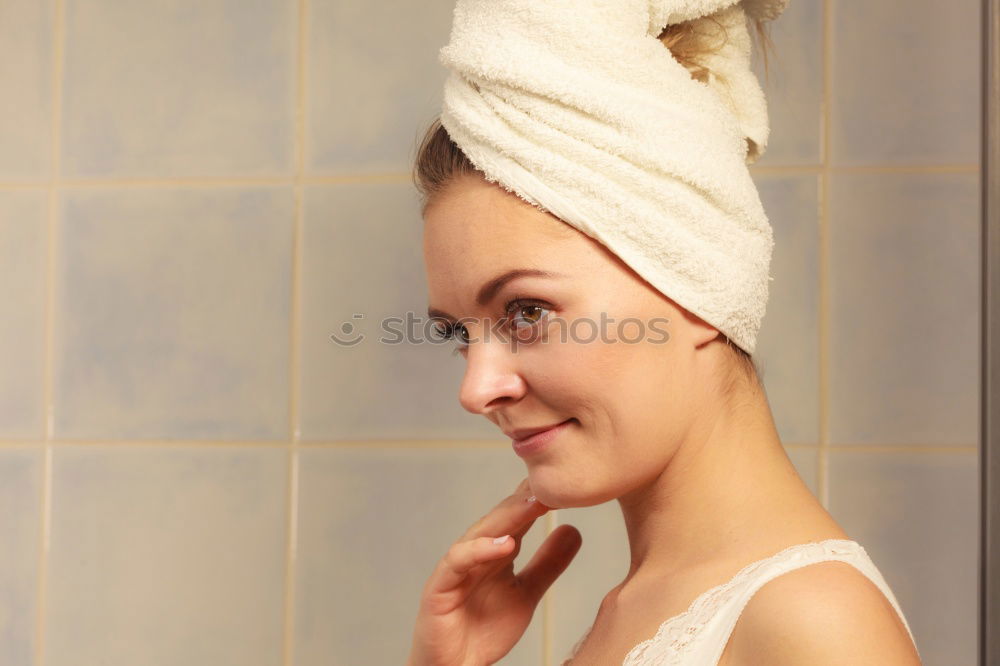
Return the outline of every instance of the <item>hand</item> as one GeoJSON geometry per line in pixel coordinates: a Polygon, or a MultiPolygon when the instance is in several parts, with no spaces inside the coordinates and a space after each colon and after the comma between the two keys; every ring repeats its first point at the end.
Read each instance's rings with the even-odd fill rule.
{"type": "Polygon", "coordinates": [[[513,571],[513,562],[519,552],[522,538],[538,517],[543,515],[550,509],[537,501],[527,502],[532,493],[526,478],[512,494],[500,502],[453,544],[439,562],[425,585],[420,602],[408,666],[482,666],[496,663],[514,647],[529,625],[536,607],[546,591],[574,558],[582,542],[579,531],[571,525],[561,525],[549,535],[528,563],[515,575],[513,571]],[[494,545],[493,538],[510,534],[505,543],[494,545]]]}

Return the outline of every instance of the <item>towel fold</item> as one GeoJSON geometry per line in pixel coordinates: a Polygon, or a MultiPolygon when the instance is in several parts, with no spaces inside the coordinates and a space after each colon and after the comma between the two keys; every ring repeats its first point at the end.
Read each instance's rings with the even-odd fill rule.
{"type": "Polygon", "coordinates": [[[751,46],[746,17],[772,20],[782,13],[786,0],[457,0],[449,43],[440,50],[439,59],[450,71],[444,86],[441,124],[485,178],[602,243],[660,292],[713,326],[746,351],[753,354],[768,295],[773,234],[747,167],[765,152],[769,133],[766,100],[750,65],[751,46]],[[666,25],[698,19],[698,30],[712,30],[711,15],[728,33],[725,47],[701,61],[712,72],[706,83],[694,79],[657,37],[666,25]]]}

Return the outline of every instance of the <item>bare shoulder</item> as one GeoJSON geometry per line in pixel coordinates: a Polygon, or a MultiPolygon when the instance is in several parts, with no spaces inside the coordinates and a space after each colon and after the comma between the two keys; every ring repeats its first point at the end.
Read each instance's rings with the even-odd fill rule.
{"type": "Polygon", "coordinates": [[[771,666],[790,666],[808,663],[816,666],[853,665],[920,666],[920,661],[910,636],[895,609],[877,585],[851,564],[839,561],[825,561],[804,566],[778,576],[761,586],[745,606],[732,635],[727,666],[767,663],[771,666]]]}

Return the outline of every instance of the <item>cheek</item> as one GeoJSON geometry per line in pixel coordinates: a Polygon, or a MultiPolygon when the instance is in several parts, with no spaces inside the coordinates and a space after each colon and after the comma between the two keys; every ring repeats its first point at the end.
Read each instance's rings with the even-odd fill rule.
{"type": "Polygon", "coordinates": [[[604,428],[649,430],[659,423],[676,421],[678,412],[684,412],[687,394],[683,389],[684,379],[671,353],[670,342],[635,341],[635,331],[626,327],[622,334],[627,340],[617,340],[618,331],[612,330],[605,340],[596,337],[589,329],[564,335],[554,325],[546,341],[540,341],[518,348],[523,373],[538,396],[560,413],[578,416],[604,428]]]}
{"type": "Polygon", "coordinates": [[[528,345],[517,348],[518,368],[536,399],[550,408],[553,414],[577,417],[583,424],[595,424],[595,410],[601,409],[596,403],[607,402],[612,398],[607,389],[607,376],[610,368],[614,368],[614,359],[609,357],[608,345],[597,342],[581,342],[573,339],[567,334],[564,339],[557,327],[553,326],[546,341],[537,340],[528,345]]]}
{"type": "Polygon", "coordinates": [[[595,369],[608,410],[615,410],[618,428],[626,429],[647,438],[670,438],[678,427],[683,428],[683,423],[690,413],[692,392],[688,388],[686,370],[671,352],[670,343],[638,342],[619,341],[615,343],[593,346],[591,367],[595,369]]]}
{"type": "Polygon", "coordinates": [[[569,342],[549,343],[532,359],[531,372],[540,381],[545,382],[549,389],[578,403],[585,403],[600,411],[617,412],[618,418],[631,416],[633,409],[645,410],[655,402],[660,403],[664,388],[670,378],[663,360],[662,349],[650,349],[653,345],[639,343],[613,342],[598,340],[588,341],[585,335],[569,342]]]}

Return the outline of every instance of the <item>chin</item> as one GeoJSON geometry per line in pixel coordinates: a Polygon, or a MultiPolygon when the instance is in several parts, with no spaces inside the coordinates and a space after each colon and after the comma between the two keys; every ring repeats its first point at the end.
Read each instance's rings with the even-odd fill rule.
{"type": "Polygon", "coordinates": [[[529,468],[528,473],[532,492],[539,502],[551,509],[583,508],[598,505],[615,498],[585,493],[578,482],[571,479],[554,478],[553,469],[546,467],[538,467],[533,470],[529,468]]]}

